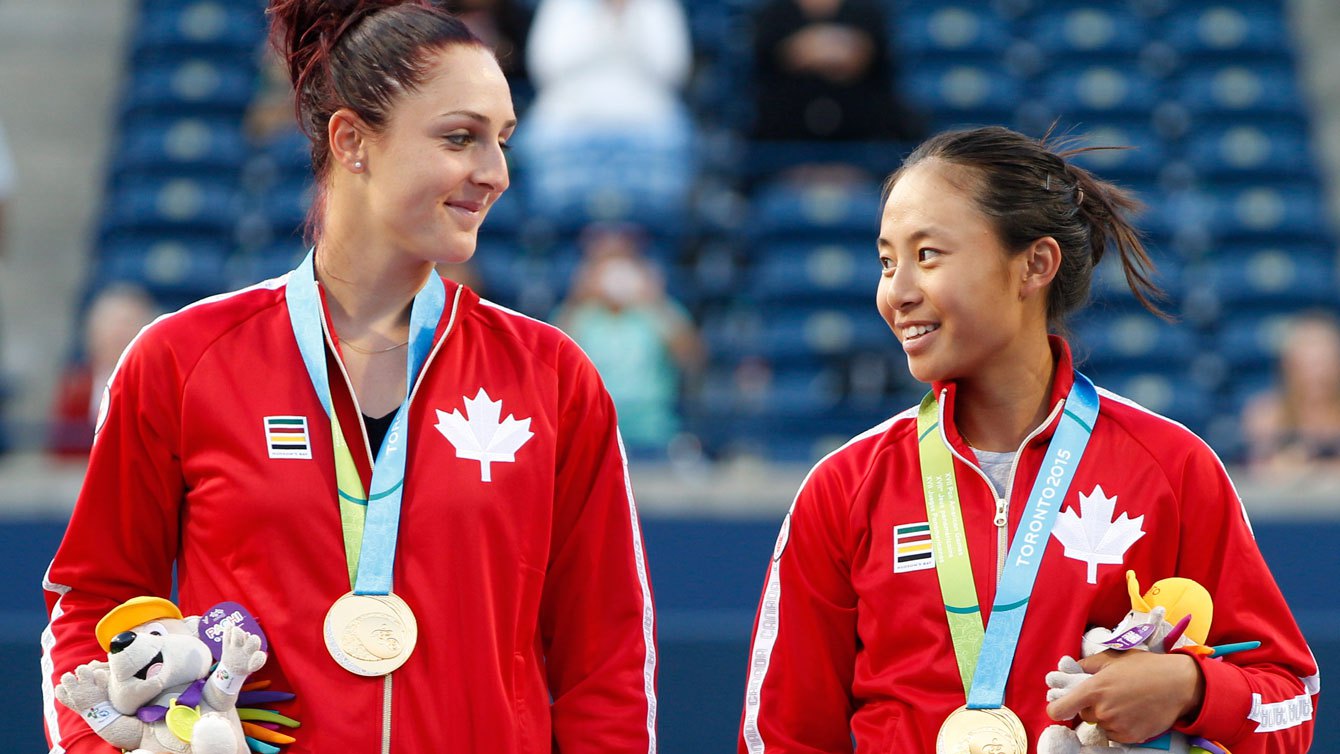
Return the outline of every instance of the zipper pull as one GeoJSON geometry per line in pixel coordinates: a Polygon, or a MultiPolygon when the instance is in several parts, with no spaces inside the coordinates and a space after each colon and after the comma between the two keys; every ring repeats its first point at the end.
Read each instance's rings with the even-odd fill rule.
{"type": "Polygon", "coordinates": [[[1007,522],[1007,516],[1006,512],[1007,506],[1006,500],[1002,498],[997,498],[996,503],[996,514],[994,520],[994,525],[1000,528],[1006,527],[1007,522]]]}

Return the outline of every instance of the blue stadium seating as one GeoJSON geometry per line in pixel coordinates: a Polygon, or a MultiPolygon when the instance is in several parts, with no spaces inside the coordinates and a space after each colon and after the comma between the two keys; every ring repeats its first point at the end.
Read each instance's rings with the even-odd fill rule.
{"type": "Polygon", "coordinates": [[[910,103],[931,114],[932,121],[940,128],[963,124],[1013,123],[1027,92],[1025,83],[998,65],[975,65],[964,63],[927,61],[901,73],[901,89],[910,103]]]}
{"type": "Polygon", "coordinates": [[[1175,49],[1180,57],[1187,63],[1261,61],[1289,62],[1292,43],[1285,17],[1279,3],[1256,0],[1194,0],[1175,3],[1173,8],[1160,22],[1162,29],[1161,38],[1175,49]]]}
{"type": "Polygon", "coordinates": [[[250,148],[242,134],[238,124],[234,119],[199,117],[156,117],[124,123],[121,143],[115,152],[111,171],[114,184],[124,175],[131,179],[161,175],[194,176],[204,177],[237,174],[249,155],[250,148]]]}
{"type": "Polygon", "coordinates": [[[1028,34],[1030,40],[1044,50],[1052,64],[1069,67],[1097,63],[1111,64],[1122,59],[1134,60],[1149,41],[1150,36],[1144,20],[1131,10],[1122,6],[1078,4],[1052,7],[1041,10],[1032,20],[1028,34]]]}
{"type": "Polygon", "coordinates": [[[239,202],[235,184],[228,181],[215,181],[202,178],[186,178],[170,177],[119,186],[108,199],[101,232],[103,239],[112,240],[122,235],[147,231],[161,231],[212,234],[221,239],[231,239],[238,218],[239,202]]]}
{"type": "Polygon", "coordinates": [[[95,289],[112,283],[125,282],[142,286],[161,303],[174,308],[227,289],[226,265],[232,247],[208,234],[126,239],[104,246],[96,258],[91,276],[91,288],[95,289]]]}
{"type": "Polygon", "coordinates": [[[134,26],[130,43],[132,61],[136,64],[170,61],[190,56],[204,56],[225,61],[247,62],[254,58],[266,32],[264,16],[256,12],[255,4],[224,0],[193,0],[189,2],[155,2],[142,5],[138,23],[134,26]]]}
{"type": "Polygon", "coordinates": [[[880,189],[876,183],[846,187],[831,185],[799,185],[787,182],[775,182],[759,188],[752,198],[749,232],[757,238],[813,236],[828,240],[848,234],[871,242],[878,234],[880,189]]]}
{"type": "Polygon", "coordinates": [[[1116,118],[1138,121],[1149,117],[1150,107],[1164,97],[1162,84],[1152,76],[1132,67],[1109,64],[1096,64],[1080,68],[1062,67],[1043,77],[1041,84],[1042,99],[1052,113],[1067,120],[1089,121],[1116,118]]]}
{"type": "MultiPolygon", "coordinates": [[[[1077,350],[1091,350],[1091,366],[1115,388],[1129,385],[1157,410],[1169,395],[1196,422],[1224,401],[1272,359],[1268,332],[1279,313],[1336,300],[1334,244],[1317,177],[1283,9],[1269,0],[1081,0],[893,0],[890,32],[901,72],[900,92],[938,127],[1000,122],[1040,133],[1056,119],[1058,133],[1085,134],[1084,144],[1124,145],[1135,149],[1084,153],[1075,161],[1135,192],[1149,207],[1137,220],[1161,269],[1156,281],[1170,293],[1165,308],[1185,319],[1162,325],[1139,309],[1111,255],[1095,274],[1093,307],[1075,318],[1077,350]],[[1226,350],[1224,383],[1179,377],[1198,371],[1216,350],[1226,350]]],[[[686,406],[711,448],[753,449],[769,457],[805,460],[839,434],[860,431],[903,402],[903,369],[894,339],[872,305],[878,277],[873,245],[879,225],[879,184],[913,145],[886,144],[814,145],[741,143],[749,107],[739,88],[748,78],[751,53],[745,31],[755,0],[686,0],[699,64],[692,102],[700,124],[726,130],[700,150],[720,187],[690,215],[610,195],[552,217],[538,217],[527,200],[525,164],[514,165],[514,190],[490,211],[474,261],[490,298],[544,317],[563,296],[579,259],[575,234],[590,221],[627,218],[649,225],[673,294],[698,310],[713,366],[702,397],[686,406]],[[864,166],[873,180],[851,189],[798,185],[774,177],[797,163],[835,160],[864,166]],[[773,375],[753,407],[721,387],[742,358],[758,359],[773,375]],[[901,375],[860,393],[850,382],[853,359],[879,356],[901,375]],[[693,242],[695,256],[681,255],[685,240],[693,242]]],[[[307,140],[296,130],[249,148],[236,126],[258,83],[255,56],[265,25],[256,0],[141,0],[141,21],[127,42],[133,65],[121,102],[122,124],[99,241],[100,276],[143,277],[165,296],[185,296],[190,284],[173,280],[173,255],[149,249],[164,238],[202,249],[198,269],[237,285],[284,272],[301,252],[310,170],[307,140]],[[128,262],[136,252],[155,261],[128,262]]],[[[626,156],[614,169],[646,169],[636,155],[626,156]]]]}
{"type": "Polygon", "coordinates": [[[936,59],[989,64],[1004,57],[1014,40],[1010,22],[1002,17],[991,8],[950,2],[934,6],[912,9],[890,16],[890,20],[895,48],[902,57],[919,65],[925,59],[936,59]]]}
{"type": "Polygon", "coordinates": [[[1312,179],[1316,176],[1314,161],[1309,148],[1309,137],[1302,123],[1293,128],[1286,124],[1272,125],[1269,129],[1256,124],[1231,123],[1210,126],[1188,133],[1185,151],[1187,163],[1196,176],[1206,182],[1233,182],[1312,179]]]}
{"type": "Polygon", "coordinates": [[[1248,61],[1231,64],[1205,64],[1188,66],[1173,86],[1172,95],[1181,106],[1187,109],[1194,119],[1205,123],[1224,122],[1227,118],[1237,122],[1249,123],[1261,119],[1271,123],[1280,116],[1302,119],[1304,101],[1292,67],[1285,64],[1248,61]]]}
{"type": "Polygon", "coordinates": [[[1330,229],[1326,219],[1327,215],[1317,186],[1309,182],[1296,183],[1264,182],[1259,184],[1227,187],[1207,192],[1200,197],[1200,210],[1204,222],[1217,240],[1233,242],[1264,239],[1299,239],[1312,240],[1329,237],[1330,229]]]}
{"type": "Polygon", "coordinates": [[[1315,306],[1328,306],[1340,302],[1340,280],[1338,276],[1335,249],[1321,242],[1291,244],[1277,239],[1258,246],[1226,247],[1207,260],[1204,271],[1198,277],[1199,282],[1213,292],[1222,313],[1254,312],[1258,314],[1315,306]]]}
{"type": "Polygon", "coordinates": [[[864,302],[872,307],[880,273],[878,258],[871,239],[846,243],[838,241],[791,242],[780,240],[761,243],[755,246],[756,262],[750,277],[753,294],[763,301],[784,305],[788,303],[850,302],[857,303],[864,302]]]}
{"type": "Polygon", "coordinates": [[[253,65],[232,64],[204,58],[190,58],[148,65],[135,71],[122,98],[121,111],[123,119],[143,115],[179,116],[183,115],[210,114],[240,119],[251,101],[256,80],[256,72],[253,65]]]}

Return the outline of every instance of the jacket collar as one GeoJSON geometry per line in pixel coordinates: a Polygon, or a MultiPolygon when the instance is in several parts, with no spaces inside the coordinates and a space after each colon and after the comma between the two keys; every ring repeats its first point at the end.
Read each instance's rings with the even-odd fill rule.
{"type": "MultiPolygon", "coordinates": [[[[1059,422],[1060,413],[1054,410],[1057,404],[1068,396],[1074,381],[1074,367],[1072,355],[1067,342],[1059,336],[1049,334],[1048,339],[1055,365],[1052,389],[1048,401],[1048,406],[1051,413],[1047,426],[1031,436],[1030,445],[1049,442],[1059,422]]],[[[975,458],[974,452],[958,431],[954,417],[957,383],[951,380],[933,382],[932,388],[940,405],[940,416],[946,437],[952,448],[965,458],[975,458]]]]}

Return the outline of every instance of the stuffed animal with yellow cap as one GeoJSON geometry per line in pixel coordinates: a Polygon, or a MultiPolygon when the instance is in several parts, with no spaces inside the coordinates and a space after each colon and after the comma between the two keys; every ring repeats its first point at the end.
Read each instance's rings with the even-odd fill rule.
{"type": "Polygon", "coordinates": [[[110,610],[98,623],[94,632],[108,659],[92,661],[63,676],[54,694],[59,701],[79,713],[102,738],[115,746],[141,754],[239,754],[279,752],[273,743],[288,743],[294,739],[241,720],[238,703],[287,701],[289,693],[243,691],[247,677],[261,668],[267,660],[265,638],[256,621],[237,603],[223,602],[199,616],[184,616],[174,603],[158,597],[135,597],[110,610]]]}
{"type": "MultiPolygon", "coordinates": [[[[1259,646],[1259,642],[1211,647],[1205,646],[1213,617],[1213,601],[1207,590],[1194,580],[1177,577],[1157,581],[1142,595],[1135,571],[1126,572],[1131,609],[1119,624],[1111,629],[1099,627],[1088,630],[1081,639],[1084,658],[1108,650],[1123,651],[1182,652],[1197,655],[1216,656],[1259,646]]],[[[1215,742],[1172,732],[1144,745],[1128,745],[1110,741],[1099,726],[1081,722],[1075,729],[1059,725],[1046,728],[1038,741],[1037,754],[1136,754],[1146,752],[1165,754],[1228,754],[1227,750],[1215,742]]],[[[1062,697],[1089,677],[1075,659],[1067,656],[1060,659],[1057,670],[1047,674],[1048,703],[1062,697]]]]}

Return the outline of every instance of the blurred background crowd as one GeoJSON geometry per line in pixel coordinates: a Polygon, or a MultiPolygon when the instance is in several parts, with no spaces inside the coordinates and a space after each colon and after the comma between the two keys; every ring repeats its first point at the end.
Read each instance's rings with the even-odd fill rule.
{"type": "MultiPolygon", "coordinates": [[[[1094,379],[1201,432],[1228,462],[1263,468],[1325,467],[1340,458],[1340,366],[1331,316],[1340,303],[1321,132],[1327,126],[1297,33],[1297,12],[1275,0],[1108,0],[1086,3],[1014,0],[452,0],[451,4],[498,52],[513,85],[521,121],[512,158],[513,188],[490,214],[473,263],[448,271],[503,305],[566,326],[592,354],[611,385],[637,459],[675,462],[806,462],[918,398],[895,344],[873,307],[879,182],[920,137],[957,124],[1002,123],[1038,136],[1050,129],[1080,146],[1129,146],[1082,156],[1084,164],[1136,191],[1149,206],[1142,217],[1177,323],[1163,324],[1134,307],[1122,281],[1100,274],[1096,304],[1075,327],[1074,339],[1094,379]]],[[[300,228],[311,196],[306,139],[294,128],[287,79],[265,46],[263,4],[257,0],[140,0],[118,13],[106,110],[70,116],[98,119],[105,141],[81,179],[96,192],[77,248],[51,249],[77,278],[65,306],[72,326],[41,341],[42,350],[7,348],[4,444],[76,458],[85,452],[102,382],[128,336],[155,313],[284,273],[304,251],[300,228]]],[[[0,200],[22,207],[26,188],[10,157],[0,157],[0,200]]],[[[6,273],[40,291],[50,287],[31,270],[6,273]]],[[[11,339],[33,311],[6,311],[11,339]]],[[[9,150],[23,153],[39,134],[11,136],[9,150]]],[[[24,110],[21,96],[5,98],[7,109],[24,110]]]]}
{"type": "MultiPolygon", "coordinates": [[[[474,261],[442,270],[498,303],[562,326],[590,353],[613,394],[645,507],[652,567],[690,552],[740,576],[742,592],[702,596],[691,565],[658,585],[663,639],[704,665],[724,665],[723,713],[692,730],[667,731],[669,751],[730,751],[687,743],[738,714],[746,633],[770,539],[804,469],[828,450],[921,398],[896,342],[874,307],[880,181],[923,136],[951,126],[996,123],[1075,139],[1076,146],[1131,146],[1085,154],[1078,161],[1134,191],[1148,206],[1141,218],[1175,322],[1156,320],[1137,305],[1114,269],[1099,270],[1093,304],[1070,333],[1083,369],[1099,383],[1192,427],[1230,464],[1254,514],[1306,509],[1308,524],[1277,541],[1312,577],[1321,560],[1291,543],[1317,543],[1339,513],[1340,453],[1340,283],[1334,222],[1340,147],[1340,7],[1329,0],[452,0],[448,3],[498,52],[521,118],[511,154],[512,187],[486,219],[474,261]],[[725,564],[718,548],[761,547],[725,564]]],[[[106,377],[129,338],[158,313],[287,272],[305,252],[300,230],[311,195],[307,140],[295,130],[288,82],[267,49],[261,0],[0,0],[0,507],[11,511],[8,539],[31,548],[13,568],[34,576],[0,599],[0,637],[27,654],[41,568],[72,500],[106,377]]],[[[1340,641],[1340,622],[1327,601],[1314,625],[1300,609],[1303,628],[1340,641]]],[[[665,664],[662,685],[682,680],[665,664]]]]}

